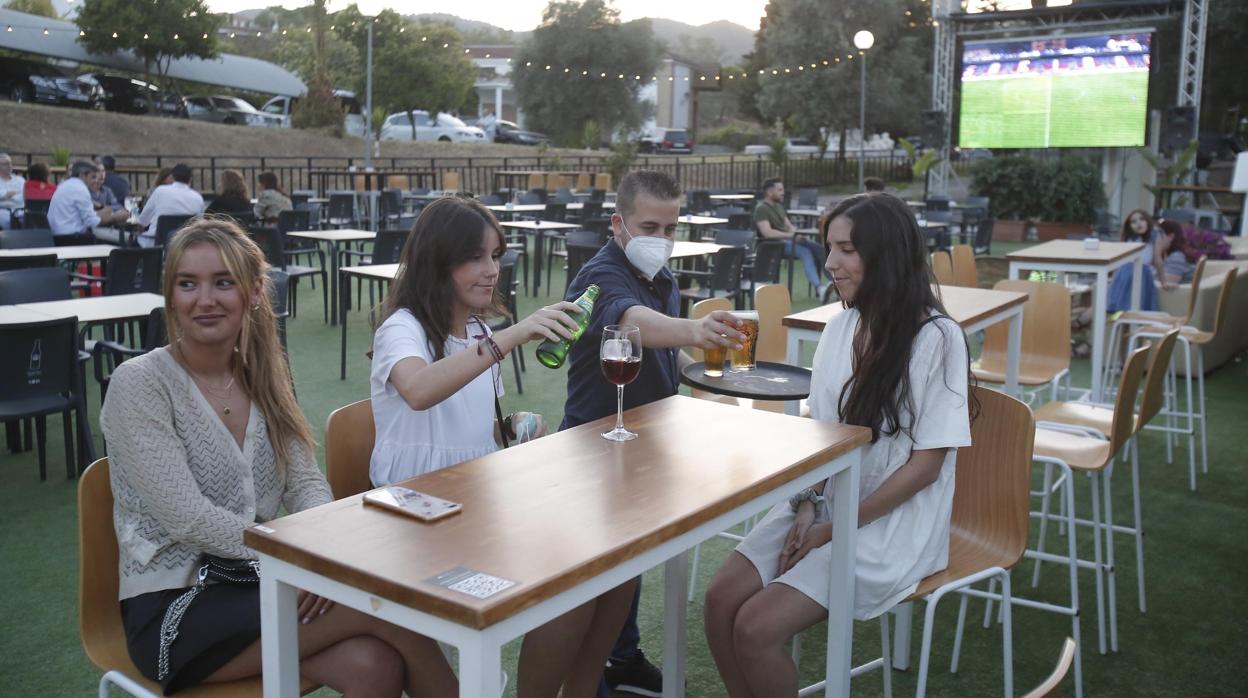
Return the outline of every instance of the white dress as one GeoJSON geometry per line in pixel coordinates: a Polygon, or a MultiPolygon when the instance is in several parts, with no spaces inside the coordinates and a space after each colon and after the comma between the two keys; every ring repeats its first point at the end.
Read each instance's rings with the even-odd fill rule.
{"type": "MultiPolygon", "coordinates": [[[[404,400],[389,379],[394,365],[404,358],[418,357],[433,365],[434,359],[423,326],[407,309],[393,312],[375,333],[370,383],[376,438],[370,461],[370,479],[377,486],[393,483],[488,454],[498,449],[494,437],[494,400],[504,392],[497,364],[436,405],[426,410],[414,410],[404,400]]],[[[446,357],[465,350],[474,350],[479,340],[472,337],[489,330],[470,319],[467,340],[449,336],[445,345],[446,357]]]]}
{"type": "MultiPolygon", "coordinates": [[[[888,514],[859,529],[857,538],[854,613],[859,620],[879,616],[912,592],[923,577],[947,567],[950,521],[954,489],[956,448],[971,445],[967,396],[967,355],[963,331],[951,320],[942,318],[924,324],[912,346],[909,369],[915,417],[903,410],[902,423],[911,427],[909,436],[904,430],[865,446],[860,474],[859,502],[868,496],[911,457],[912,450],[949,448],[937,481],[922,490],[888,514]]],[[[795,517],[787,501],[776,506],[736,549],[757,568],[764,585],[777,582],[791,586],[826,607],[829,593],[830,543],[814,550],[783,575],[776,576],[780,553],[795,517]]],[[[838,422],[838,403],[843,385],[852,375],[852,339],[860,317],[856,310],[847,310],[828,322],[814,356],[810,401],[812,418],[838,422]]],[[[827,505],[817,511],[817,522],[829,520],[827,505]]],[[[830,503],[831,487],[824,490],[830,503]]]]}

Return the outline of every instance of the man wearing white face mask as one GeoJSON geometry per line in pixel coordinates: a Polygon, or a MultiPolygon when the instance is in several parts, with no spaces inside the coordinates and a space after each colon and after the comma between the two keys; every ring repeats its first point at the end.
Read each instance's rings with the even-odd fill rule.
{"type": "MultiPolygon", "coordinates": [[[[677,394],[681,367],[692,360],[680,347],[734,347],[744,340],[731,313],[719,310],[697,321],[680,318],[679,290],[668,265],[679,214],[680,185],[667,174],[654,171],[634,171],[620,181],[612,224],[614,238],[584,265],[568,287],[567,298],[576,300],[590,284],[597,284],[601,290],[584,335],[569,349],[569,369],[563,430],[610,415],[616,412],[616,387],[602,375],[598,353],[603,330],[607,325],[623,324],[639,326],[643,352],[640,375],[624,392],[625,410],[677,394]]],[[[640,653],[636,622],[637,598],[604,674],[612,689],[644,695],[660,695],[662,674],[640,653]]]]}

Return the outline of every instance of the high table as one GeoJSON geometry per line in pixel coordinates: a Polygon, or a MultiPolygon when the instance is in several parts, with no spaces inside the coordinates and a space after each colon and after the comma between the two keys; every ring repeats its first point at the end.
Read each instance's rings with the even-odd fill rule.
{"type": "Polygon", "coordinates": [[[664,566],[664,697],[684,696],[688,549],[829,476],[834,483],[827,655],[828,696],[849,695],[852,610],[860,448],[871,437],[868,429],[743,409],[677,395],[627,412],[624,421],[640,438],[626,443],[607,442],[599,436],[614,424],[614,415],[406,481],[402,485],[464,505],[460,514],[429,524],[361,504],[361,494],[247,529],[244,542],[257,552],[264,573],[260,581],[264,694],[272,698],[292,698],[299,694],[296,595],[299,588],[459,648],[460,696],[494,698],[500,695],[501,646],[663,562],[664,566]]]}
{"type": "Polygon", "coordinates": [[[576,224],[559,222],[524,220],[526,221],[506,221],[500,223],[501,227],[524,231],[526,234],[534,236],[533,272],[534,270],[533,293],[535,298],[540,288],[544,249],[544,241],[547,232],[552,231],[577,229],[581,226],[576,224]]]}
{"type": "Polygon", "coordinates": [[[341,339],[340,350],[340,380],[346,380],[346,356],[347,329],[346,316],[350,307],[349,281],[352,277],[356,278],[378,280],[388,282],[393,281],[399,268],[400,264],[380,264],[378,265],[364,265],[343,267],[336,270],[335,278],[340,275],[342,279],[341,287],[347,291],[340,295],[337,305],[339,310],[341,339]]]}
{"type": "MultiPolygon", "coordinates": [[[[1028,297],[1026,293],[942,286],[938,292],[949,316],[961,326],[966,333],[973,333],[1008,319],[1007,364],[1005,391],[1017,396],[1023,308],[1028,297]]],[[[827,322],[845,310],[838,302],[786,316],[781,322],[787,329],[786,363],[796,366],[800,365],[802,342],[818,342],[827,322]]]]}
{"type": "Polygon", "coordinates": [[[787,215],[791,218],[801,218],[803,223],[817,223],[823,211],[817,209],[811,209],[798,208],[787,210],[787,215]]]}
{"type": "Polygon", "coordinates": [[[719,250],[730,246],[715,243],[705,242],[682,241],[678,240],[674,242],[673,252],[670,256],[671,260],[683,259],[697,257],[705,255],[713,254],[719,250]]]}
{"type": "Polygon", "coordinates": [[[1065,273],[1095,273],[1093,324],[1092,328],[1091,379],[1090,401],[1098,403],[1102,400],[1102,369],[1104,360],[1108,281],[1109,273],[1134,261],[1131,298],[1131,307],[1138,310],[1140,303],[1142,268],[1153,247],[1137,242],[1100,242],[1096,249],[1087,249],[1082,241],[1054,240],[1008,254],[1009,266],[1009,278],[1022,278],[1025,270],[1051,271],[1065,273]]]}
{"type": "Polygon", "coordinates": [[[719,217],[688,214],[690,215],[679,216],[678,222],[688,227],[689,231],[687,238],[692,241],[696,241],[700,239],[696,232],[698,228],[727,224],[730,219],[719,217]]]}
{"type": "Polygon", "coordinates": [[[317,230],[288,232],[285,236],[317,241],[318,245],[326,242],[329,248],[331,271],[330,275],[331,281],[330,301],[331,305],[331,325],[338,323],[338,303],[336,302],[339,292],[337,271],[338,267],[339,245],[343,243],[370,241],[375,240],[376,236],[375,232],[365,230],[343,229],[336,230],[317,230]]]}
{"type": "Polygon", "coordinates": [[[151,293],[135,293],[106,296],[96,296],[54,301],[20,304],[14,307],[41,314],[47,319],[70,317],[77,317],[80,325],[143,319],[153,310],[164,306],[163,295],[151,293]]]}
{"type": "Polygon", "coordinates": [[[14,257],[41,256],[51,254],[56,254],[59,261],[81,261],[103,259],[107,259],[113,250],[119,249],[116,245],[103,244],[26,248],[16,249],[0,249],[0,257],[14,257]]]}

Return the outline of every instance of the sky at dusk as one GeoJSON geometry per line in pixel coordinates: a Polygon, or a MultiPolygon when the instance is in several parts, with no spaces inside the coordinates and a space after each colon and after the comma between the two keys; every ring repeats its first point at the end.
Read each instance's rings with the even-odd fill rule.
{"type": "MultiPolygon", "coordinates": [[[[755,31],[767,0],[616,0],[614,6],[620,10],[623,21],[646,17],[667,18],[697,26],[719,20],[732,21],[755,31]]],[[[522,31],[534,28],[540,20],[542,11],[547,4],[546,0],[474,0],[462,3],[429,0],[379,1],[380,6],[394,9],[402,14],[449,13],[463,18],[484,21],[506,29],[522,31]]],[[[235,12],[278,4],[284,7],[291,8],[307,5],[308,1],[238,0],[208,0],[208,4],[214,12],[235,12]]],[[[351,4],[342,0],[330,0],[330,11],[341,9],[351,4]]]]}

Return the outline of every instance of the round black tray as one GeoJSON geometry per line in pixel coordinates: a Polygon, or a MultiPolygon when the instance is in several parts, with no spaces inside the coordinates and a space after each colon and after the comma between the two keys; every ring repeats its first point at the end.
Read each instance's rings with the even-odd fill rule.
{"type": "Polygon", "coordinates": [[[811,370],[781,363],[759,361],[755,370],[735,372],[726,367],[722,377],[712,377],[704,374],[704,362],[697,362],[686,366],[682,372],[682,382],[694,388],[722,395],[759,400],[784,401],[805,399],[809,395],[811,376],[811,370]]]}

